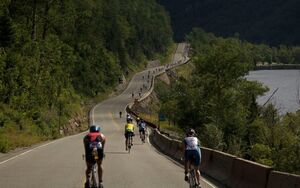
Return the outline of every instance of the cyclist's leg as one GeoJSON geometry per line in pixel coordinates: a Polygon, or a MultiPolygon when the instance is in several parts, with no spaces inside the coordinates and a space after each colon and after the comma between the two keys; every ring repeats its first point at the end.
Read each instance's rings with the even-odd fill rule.
{"type": "Polygon", "coordinates": [[[97,161],[98,167],[98,173],[99,183],[102,183],[103,172],[103,168],[102,163],[104,157],[104,153],[102,149],[100,150],[98,150],[98,152],[99,160],[97,161]]]}
{"type": "Polygon", "coordinates": [[[185,181],[188,181],[188,175],[187,175],[189,171],[190,162],[189,161],[189,153],[188,152],[190,151],[186,150],[184,154],[184,164],[185,172],[184,170],[185,176],[185,181]]]}
{"type": "Polygon", "coordinates": [[[131,132],[130,135],[130,141],[131,147],[133,144],[133,134],[135,133],[131,132]]]}
{"type": "Polygon", "coordinates": [[[124,136],[125,134],[125,147],[127,151],[128,148],[128,132],[125,132],[124,136]]]}
{"type": "Polygon", "coordinates": [[[139,129],[140,138],[142,139],[142,131],[143,130],[139,129]]]}
{"type": "Polygon", "coordinates": [[[144,143],[145,139],[145,129],[142,129],[141,132],[142,135],[141,138],[144,143]]]}
{"type": "Polygon", "coordinates": [[[193,164],[195,168],[196,172],[196,174],[197,184],[201,185],[200,184],[200,181],[201,177],[200,170],[199,170],[201,159],[199,151],[195,150],[193,151],[194,159],[193,164]]]}
{"type": "Polygon", "coordinates": [[[86,174],[86,181],[85,186],[89,186],[90,184],[90,178],[93,164],[91,163],[93,162],[90,162],[86,161],[86,167],[87,165],[86,174]]]}
{"type": "Polygon", "coordinates": [[[103,171],[102,160],[98,160],[97,165],[98,163],[98,172],[99,184],[103,182],[103,178],[102,180],[103,176],[103,171]]]}

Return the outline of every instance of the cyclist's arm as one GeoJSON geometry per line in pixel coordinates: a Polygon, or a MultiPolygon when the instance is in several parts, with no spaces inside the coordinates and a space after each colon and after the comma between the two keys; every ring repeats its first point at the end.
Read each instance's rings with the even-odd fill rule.
{"type": "Polygon", "coordinates": [[[83,141],[85,152],[87,148],[87,145],[88,139],[86,135],[83,139],[83,141]]]}
{"type": "Polygon", "coordinates": [[[181,148],[183,148],[182,153],[183,151],[183,158],[185,158],[186,144],[185,140],[184,139],[182,143],[183,147],[181,148]]]}
{"type": "Polygon", "coordinates": [[[102,145],[103,151],[104,151],[106,140],[105,136],[102,134],[103,142],[102,140],[102,145]]]}

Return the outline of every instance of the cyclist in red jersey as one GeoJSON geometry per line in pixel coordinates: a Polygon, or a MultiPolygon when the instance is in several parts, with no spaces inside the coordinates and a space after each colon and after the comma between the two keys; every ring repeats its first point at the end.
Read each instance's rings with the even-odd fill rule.
{"type": "Polygon", "coordinates": [[[105,137],[100,131],[100,126],[95,125],[91,125],[93,126],[90,126],[89,133],[85,136],[83,140],[85,151],[86,167],[87,165],[86,174],[86,180],[85,187],[89,187],[90,185],[90,177],[92,169],[93,164],[97,163],[98,165],[98,169],[99,181],[100,187],[102,187],[102,183],[103,171],[102,162],[104,157],[104,153],[105,141],[106,141],[105,137]],[[95,160],[93,156],[92,155],[92,147],[91,147],[93,144],[98,146],[97,147],[98,160],[95,160]]]}

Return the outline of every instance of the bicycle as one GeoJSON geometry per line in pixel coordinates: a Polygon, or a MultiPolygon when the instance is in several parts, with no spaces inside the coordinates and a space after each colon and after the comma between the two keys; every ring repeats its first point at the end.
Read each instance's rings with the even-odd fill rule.
{"type": "Polygon", "coordinates": [[[91,184],[90,188],[103,188],[103,186],[99,181],[98,169],[98,165],[97,161],[99,160],[97,148],[93,148],[92,155],[94,159],[95,162],[94,163],[92,167],[91,178],[91,184]]]}
{"type": "MultiPolygon", "coordinates": [[[[187,182],[189,183],[189,187],[192,188],[201,188],[200,183],[201,182],[197,182],[196,172],[197,170],[195,166],[193,165],[193,161],[190,161],[189,170],[187,176],[188,174],[188,177],[187,182]]],[[[183,158],[181,158],[181,160],[186,160],[183,158]]]]}
{"type": "Polygon", "coordinates": [[[191,164],[190,167],[188,174],[188,178],[189,176],[188,180],[189,186],[191,188],[200,188],[200,184],[198,182],[197,184],[196,171],[196,167],[195,169],[194,165],[191,164]]]}
{"type": "Polygon", "coordinates": [[[130,133],[128,136],[127,140],[126,141],[126,148],[128,151],[129,154],[132,146],[133,146],[132,142],[133,138],[133,134],[135,133],[130,133]]]}
{"type": "Polygon", "coordinates": [[[145,134],[145,130],[141,130],[140,133],[140,138],[143,144],[144,142],[145,144],[145,136],[146,138],[145,134]]]}

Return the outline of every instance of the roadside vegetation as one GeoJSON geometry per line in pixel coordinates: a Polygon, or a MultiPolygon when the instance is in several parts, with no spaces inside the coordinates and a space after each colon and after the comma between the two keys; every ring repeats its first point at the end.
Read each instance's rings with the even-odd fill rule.
{"type": "Polygon", "coordinates": [[[124,74],[127,78],[135,71],[145,67],[147,59],[152,59],[167,53],[172,43],[172,32],[169,18],[162,7],[153,0],[146,1],[140,0],[46,0],[1,0],[0,5],[0,146],[0,152],[6,152],[14,148],[26,146],[45,140],[61,137],[61,130],[69,130],[70,120],[75,119],[75,124],[80,127],[78,131],[87,128],[87,113],[93,100],[105,98],[119,82],[119,78],[124,74]]]}
{"type": "Polygon", "coordinates": [[[259,83],[252,81],[247,81],[244,77],[252,67],[254,62],[263,61],[263,59],[259,59],[263,54],[255,51],[258,46],[240,40],[236,38],[221,38],[205,32],[200,29],[196,29],[186,37],[191,44],[191,51],[192,61],[190,66],[186,70],[182,70],[177,71],[177,77],[172,79],[171,85],[167,86],[164,82],[160,82],[155,86],[155,91],[160,102],[159,107],[155,114],[159,112],[165,114],[167,124],[177,128],[162,127],[162,129],[173,130],[180,128],[182,133],[188,128],[192,127],[196,129],[202,145],[206,147],[226,152],[247,159],[271,166],[278,170],[293,173],[300,174],[300,111],[293,113],[289,113],[284,116],[280,116],[274,106],[270,105],[262,107],[256,103],[256,98],[268,90],[259,83]]]}

